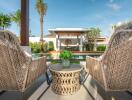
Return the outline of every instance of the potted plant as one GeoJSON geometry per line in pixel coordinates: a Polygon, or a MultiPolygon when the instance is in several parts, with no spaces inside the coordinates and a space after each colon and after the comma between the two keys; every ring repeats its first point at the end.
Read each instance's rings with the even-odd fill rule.
{"type": "Polygon", "coordinates": [[[72,53],[69,51],[65,50],[61,52],[59,56],[62,61],[63,66],[67,68],[68,67],[70,66],[70,60],[72,57],[72,53]]]}

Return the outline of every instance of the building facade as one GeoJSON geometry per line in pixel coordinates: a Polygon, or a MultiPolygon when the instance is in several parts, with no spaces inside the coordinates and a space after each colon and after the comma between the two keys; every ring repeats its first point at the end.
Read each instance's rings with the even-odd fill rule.
{"type": "MultiPolygon", "coordinates": [[[[85,36],[84,38],[84,34],[87,30],[88,32],[88,29],[82,28],[56,28],[54,29],[50,29],[48,30],[50,34],[51,35],[44,36],[44,39],[46,42],[53,41],[55,50],[58,51],[66,49],[68,50],[75,51],[83,51],[83,43],[85,36]]],[[[97,41],[96,45],[107,45],[107,38],[103,37],[99,37],[95,40],[97,41]]],[[[33,42],[39,42],[40,38],[41,37],[30,37],[30,41],[33,42]]]]}
{"type": "Polygon", "coordinates": [[[87,31],[86,29],[78,28],[57,28],[55,29],[49,29],[49,32],[52,34],[56,34],[56,44],[57,50],[62,50],[67,49],[73,51],[82,51],[83,47],[83,37],[84,39],[83,34],[86,30],[87,31]]]}

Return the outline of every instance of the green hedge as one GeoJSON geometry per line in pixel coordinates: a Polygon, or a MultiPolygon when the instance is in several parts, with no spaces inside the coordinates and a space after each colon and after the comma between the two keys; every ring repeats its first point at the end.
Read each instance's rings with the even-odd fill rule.
{"type": "Polygon", "coordinates": [[[83,49],[86,51],[94,51],[94,44],[90,43],[89,44],[85,44],[83,45],[83,49]]]}
{"type": "Polygon", "coordinates": [[[36,42],[35,43],[31,43],[30,41],[29,45],[31,48],[32,53],[40,53],[41,51],[41,44],[36,42]]]}
{"type": "Polygon", "coordinates": [[[48,44],[48,49],[49,51],[53,51],[54,49],[54,43],[51,41],[49,41],[48,44]]]}
{"type": "Polygon", "coordinates": [[[105,45],[99,45],[101,46],[97,46],[96,50],[97,48],[97,51],[105,51],[106,47],[105,45]]]}
{"type": "MultiPolygon", "coordinates": [[[[54,64],[58,63],[62,63],[62,61],[60,60],[51,60],[51,63],[54,64]]],[[[71,60],[70,63],[73,64],[80,64],[80,61],[71,60]]]]}
{"type": "MultiPolygon", "coordinates": [[[[35,43],[30,42],[29,45],[31,48],[32,53],[41,53],[41,43],[39,42],[33,42],[35,43]]],[[[44,48],[44,52],[47,52],[48,51],[48,47],[47,43],[44,43],[43,50],[44,48]]]]}

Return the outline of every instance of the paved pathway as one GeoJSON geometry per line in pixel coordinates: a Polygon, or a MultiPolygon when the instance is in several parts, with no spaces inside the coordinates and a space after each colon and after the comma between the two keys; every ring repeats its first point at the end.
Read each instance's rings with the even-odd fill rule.
{"type": "Polygon", "coordinates": [[[86,81],[84,85],[82,85],[80,90],[75,94],[74,95],[64,96],[58,95],[52,92],[51,88],[47,88],[49,89],[40,97],[40,96],[47,87],[47,85],[45,82],[31,97],[27,100],[37,100],[38,96],[39,97],[41,98],[38,100],[132,100],[132,95],[128,94],[130,93],[124,92],[108,92],[104,91],[104,89],[98,85],[96,81],[91,78],[91,76],[89,76],[86,81]]]}

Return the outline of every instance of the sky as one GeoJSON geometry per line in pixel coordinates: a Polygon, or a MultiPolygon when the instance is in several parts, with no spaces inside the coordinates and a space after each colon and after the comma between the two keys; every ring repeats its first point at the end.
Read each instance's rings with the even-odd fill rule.
{"type": "MultiPolygon", "coordinates": [[[[102,36],[104,36],[108,37],[110,34],[111,26],[120,22],[123,22],[132,19],[132,0],[44,0],[45,4],[46,2],[48,7],[46,14],[46,15],[44,18],[44,33],[46,34],[50,33],[48,31],[48,29],[55,28],[85,28],[98,27],[100,28],[102,32],[102,36]]],[[[31,33],[37,36],[41,35],[40,34],[40,28],[39,15],[36,10],[35,7],[36,0],[30,0],[30,27],[31,33]]],[[[18,9],[20,9],[20,1],[22,0],[0,0],[0,12],[7,14],[15,12],[18,9]]],[[[11,23],[13,24],[9,27],[9,31],[10,30],[18,35],[19,35],[19,28],[15,23],[11,23]]]]}

